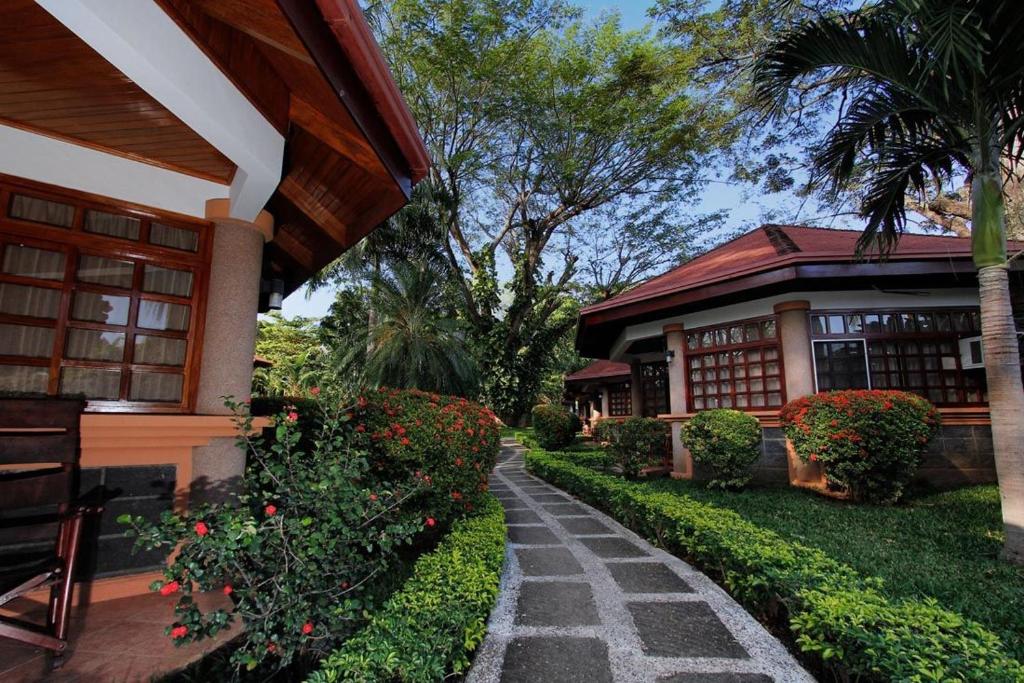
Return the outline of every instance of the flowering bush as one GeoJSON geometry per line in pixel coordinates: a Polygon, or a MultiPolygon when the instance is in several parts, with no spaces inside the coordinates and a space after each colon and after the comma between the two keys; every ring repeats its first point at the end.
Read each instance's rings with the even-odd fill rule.
{"type": "Polygon", "coordinates": [[[625,477],[635,478],[645,466],[660,462],[665,452],[668,433],[667,424],[655,418],[630,417],[620,421],[609,419],[599,421],[595,429],[595,438],[599,441],[607,444],[616,463],[625,477]]]}
{"type": "Polygon", "coordinates": [[[560,406],[549,404],[542,404],[534,407],[532,411],[533,426],[537,440],[541,447],[550,450],[557,450],[567,447],[572,443],[580,424],[579,419],[571,412],[560,406]]]}
{"type": "Polygon", "coordinates": [[[232,503],[199,506],[182,515],[166,513],[157,525],[126,515],[118,520],[130,524],[141,548],[180,548],[162,580],[151,587],[164,595],[180,594],[173,624],[165,631],[179,644],[213,636],[239,617],[245,624],[244,637],[230,659],[234,666],[271,671],[301,659],[305,664],[332,651],[364,621],[366,613],[385,598],[403,555],[437,537],[450,522],[472,506],[487,486],[486,479],[497,455],[497,425],[468,424],[470,419],[486,420],[490,411],[468,401],[413,392],[385,391],[362,397],[356,406],[338,407],[321,400],[312,416],[287,406],[264,435],[252,436],[252,419],[234,402],[248,456],[240,493],[232,503]],[[194,591],[220,590],[230,597],[231,608],[202,612],[191,596],[194,591]]]}
{"type": "Polygon", "coordinates": [[[712,409],[699,412],[683,427],[682,440],[690,451],[694,462],[710,465],[714,476],[709,482],[709,487],[730,488],[741,488],[750,481],[749,467],[759,458],[762,434],[758,420],[752,415],[732,409],[712,409]]]}
{"type": "Polygon", "coordinates": [[[786,433],[800,458],[806,462],[820,462],[829,483],[846,491],[855,499],[877,502],[893,502],[899,499],[919,466],[923,450],[939,428],[939,413],[925,398],[905,392],[848,390],[824,393],[795,400],[785,405],[780,416],[786,433]]]}

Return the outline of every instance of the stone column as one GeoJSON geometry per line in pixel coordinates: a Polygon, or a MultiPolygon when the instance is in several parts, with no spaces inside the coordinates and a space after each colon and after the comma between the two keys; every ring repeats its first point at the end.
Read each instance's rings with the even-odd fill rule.
{"type": "MultiPolygon", "coordinates": [[[[813,363],[813,351],[811,343],[808,314],[810,303],[805,300],[793,300],[779,303],[774,306],[774,311],[778,317],[778,337],[780,341],[785,377],[786,397],[787,401],[813,394],[815,389],[813,363]]],[[[789,475],[790,482],[796,484],[816,484],[821,482],[823,477],[821,469],[817,464],[802,462],[787,439],[786,444],[789,475]]]]}
{"type": "Polygon", "coordinates": [[[631,395],[631,415],[635,417],[641,417],[643,414],[642,370],[640,360],[633,360],[630,365],[631,373],[630,383],[631,395]]]}
{"type": "Polygon", "coordinates": [[[606,418],[610,416],[610,394],[609,389],[604,385],[601,389],[601,415],[606,418]]]}
{"type": "MultiPolygon", "coordinates": [[[[663,332],[665,336],[667,352],[671,352],[672,358],[667,364],[669,388],[669,412],[674,416],[682,416],[689,410],[686,402],[685,381],[686,375],[685,336],[683,324],[664,325],[663,332]]],[[[673,419],[669,422],[671,427],[673,468],[672,477],[677,478],[691,478],[693,474],[692,459],[688,449],[683,444],[680,436],[683,422],[679,419],[673,419]]]]}
{"type": "MultiPolygon", "coordinates": [[[[227,217],[227,200],[211,200],[207,205],[207,217],[215,223],[201,365],[195,413],[203,415],[228,415],[222,396],[233,396],[237,401],[246,400],[250,397],[256,336],[263,246],[273,236],[273,219],[263,211],[252,224],[227,217]]],[[[245,455],[232,438],[215,438],[208,445],[193,450],[193,501],[221,501],[226,494],[233,490],[244,471],[245,455]]]]}

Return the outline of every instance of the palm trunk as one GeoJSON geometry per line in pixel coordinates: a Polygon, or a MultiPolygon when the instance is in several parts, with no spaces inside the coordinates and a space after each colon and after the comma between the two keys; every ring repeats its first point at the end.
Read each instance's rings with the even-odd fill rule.
{"type": "Polygon", "coordinates": [[[1005,536],[1004,557],[1011,562],[1024,564],[1024,388],[1022,384],[1020,356],[1012,310],[1006,261],[1005,230],[1002,194],[998,174],[980,172],[975,175],[972,202],[972,236],[975,262],[978,267],[979,290],[982,325],[982,342],[988,388],[994,455],[1000,491],[1005,536]]]}

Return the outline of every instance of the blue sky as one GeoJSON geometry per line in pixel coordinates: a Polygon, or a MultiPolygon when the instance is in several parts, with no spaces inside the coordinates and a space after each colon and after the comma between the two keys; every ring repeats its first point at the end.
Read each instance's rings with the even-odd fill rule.
{"type": "MultiPolygon", "coordinates": [[[[742,189],[714,179],[716,169],[712,169],[709,175],[713,178],[702,193],[700,202],[692,208],[694,214],[710,213],[722,209],[728,210],[727,233],[743,225],[756,225],[764,212],[779,208],[788,199],[792,201],[790,196],[759,196],[748,188],[742,189]]],[[[619,11],[624,28],[639,28],[649,21],[646,15],[647,9],[654,4],[654,0],[575,0],[575,4],[583,7],[589,15],[595,17],[609,11],[619,11]]],[[[304,287],[285,299],[283,312],[286,317],[300,316],[319,317],[325,314],[334,298],[333,290],[324,289],[307,298],[304,287]]]]}

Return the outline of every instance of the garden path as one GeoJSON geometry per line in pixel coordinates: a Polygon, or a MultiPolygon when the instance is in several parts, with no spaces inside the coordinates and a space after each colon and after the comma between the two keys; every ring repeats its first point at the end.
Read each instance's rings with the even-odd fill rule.
{"type": "Polygon", "coordinates": [[[498,603],[490,618],[487,635],[467,679],[468,683],[641,683],[800,683],[814,680],[773,636],[718,586],[684,562],[655,547],[606,516],[524,471],[523,449],[505,440],[490,484],[506,509],[509,543],[498,603]]]}

